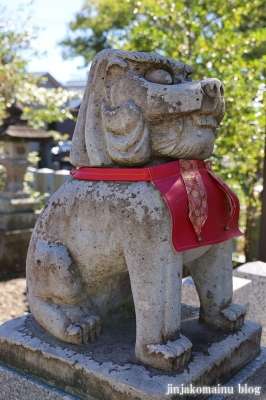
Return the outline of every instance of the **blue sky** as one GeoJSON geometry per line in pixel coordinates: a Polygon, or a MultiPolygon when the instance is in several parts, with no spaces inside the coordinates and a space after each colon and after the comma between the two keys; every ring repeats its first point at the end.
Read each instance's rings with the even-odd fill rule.
{"type": "Polygon", "coordinates": [[[64,61],[61,56],[61,48],[56,44],[66,36],[68,30],[67,23],[73,20],[74,15],[80,10],[85,0],[35,0],[31,6],[28,0],[0,0],[1,7],[5,6],[8,15],[16,15],[19,6],[23,6],[26,15],[31,15],[31,21],[30,25],[40,27],[38,37],[35,45],[39,51],[46,54],[31,60],[29,67],[29,71],[36,72],[48,72],[56,79],[60,82],[65,82],[69,80],[82,80],[86,79],[86,70],[77,68],[82,65],[82,59],[77,58],[69,61],[64,61]]]}

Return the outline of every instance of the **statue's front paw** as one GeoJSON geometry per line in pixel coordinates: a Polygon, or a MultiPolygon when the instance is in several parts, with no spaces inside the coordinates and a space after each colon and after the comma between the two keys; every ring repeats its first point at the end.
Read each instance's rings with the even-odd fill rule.
{"type": "Polygon", "coordinates": [[[219,328],[223,330],[233,331],[239,329],[243,325],[246,312],[247,311],[245,306],[233,303],[231,303],[227,307],[223,309],[218,313],[208,315],[200,314],[200,321],[206,325],[219,328]]]}
{"type": "Polygon", "coordinates": [[[80,320],[73,323],[67,328],[66,335],[71,338],[71,342],[80,345],[83,341],[83,343],[87,343],[94,340],[101,335],[101,320],[99,316],[95,315],[90,315],[92,316],[85,317],[80,320]]]}
{"type": "Polygon", "coordinates": [[[221,313],[225,319],[228,327],[230,330],[234,330],[238,329],[243,325],[245,316],[247,310],[245,306],[233,303],[230,304],[230,305],[221,311],[221,313]]]}
{"type": "Polygon", "coordinates": [[[162,369],[167,371],[171,371],[176,370],[180,368],[186,364],[189,360],[192,344],[184,335],[180,335],[179,339],[173,341],[169,341],[165,344],[154,344],[146,345],[142,346],[140,352],[136,347],[136,355],[139,360],[145,364],[155,368],[162,369]]]}

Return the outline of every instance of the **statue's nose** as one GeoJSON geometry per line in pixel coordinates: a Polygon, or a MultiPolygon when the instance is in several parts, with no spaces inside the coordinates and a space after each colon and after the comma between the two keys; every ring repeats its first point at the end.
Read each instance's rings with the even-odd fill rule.
{"type": "Polygon", "coordinates": [[[211,79],[208,79],[203,81],[201,84],[204,94],[210,97],[223,97],[224,95],[224,87],[222,83],[222,82],[215,78],[211,79]]]}

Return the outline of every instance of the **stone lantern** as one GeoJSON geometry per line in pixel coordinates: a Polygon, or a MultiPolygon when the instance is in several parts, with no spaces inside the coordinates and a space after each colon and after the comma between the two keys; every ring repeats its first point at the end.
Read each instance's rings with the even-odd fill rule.
{"type": "Polygon", "coordinates": [[[36,141],[47,141],[52,139],[46,131],[33,128],[27,125],[27,119],[22,116],[23,111],[23,107],[14,102],[7,110],[9,117],[4,119],[3,124],[0,128],[0,139],[3,143],[3,153],[0,157],[0,164],[4,166],[6,170],[6,183],[4,188],[0,193],[0,276],[24,271],[27,251],[29,240],[38,215],[39,201],[30,197],[30,194],[24,189],[24,176],[27,168],[30,164],[28,160],[29,148],[29,142],[36,141]]]}

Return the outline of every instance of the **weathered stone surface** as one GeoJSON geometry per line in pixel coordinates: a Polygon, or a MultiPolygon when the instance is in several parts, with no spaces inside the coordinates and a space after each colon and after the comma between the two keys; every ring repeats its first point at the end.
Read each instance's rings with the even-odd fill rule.
{"type": "Polygon", "coordinates": [[[231,394],[225,395],[227,394],[213,395],[208,397],[208,400],[244,400],[253,400],[258,397],[261,400],[266,400],[266,382],[265,378],[266,374],[266,348],[262,346],[261,353],[254,360],[241,370],[232,378],[223,385],[225,387],[233,387],[233,395],[231,394]]]}
{"type": "Polygon", "coordinates": [[[234,270],[234,276],[251,280],[251,290],[248,291],[247,296],[247,302],[248,300],[247,309],[247,318],[248,318],[262,325],[262,337],[261,342],[264,347],[266,344],[266,284],[266,263],[260,261],[256,261],[247,263],[239,267],[234,270]]]}
{"type": "MultiPolygon", "coordinates": [[[[94,335],[94,331],[100,332],[99,318],[104,319],[109,311],[121,305],[131,297],[128,269],[138,318],[138,339],[136,351],[143,361],[142,347],[151,344],[162,343],[162,331],[166,338],[179,330],[182,265],[185,262],[195,278],[201,282],[202,310],[201,318],[207,323],[230,329],[234,329],[234,323],[240,322],[243,313],[240,308],[240,314],[232,310],[233,318],[221,314],[219,310],[228,307],[232,293],[231,242],[225,242],[209,248],[204,247],[182,253],[174,252],[171,241],[170,216],[166,205],[152,184],[145,182],[120,182],[114,183],[79,181],[72,179],[61,187],[46,207],[36,225],[29,249],[27,274],[28,286],[28,297],[31,310],[40,324],[57,337],[69,342],[80,343],[87,338],[83,337],[81,328],[84,323],[84,335],[94,335]],[[212,280],[201,278],[209,275],[211,270],[212,280]],[[165,307],[165,295],[168,300],[169,307],[165,307]],[[212,297],[205,296],[212,292],[212,297]],[[223,286],[223,291],[217,290],[223,286]],[[164,296],[157,295],[165,292],[164,296]],[[91,315],[93,320],[88,319],[91,315]]],[[[157,365],[162,366],[162,359],[157,365]]]]}
{"type": "Polygon", "coordinates": [[[222,383],[259,354],[260,350],[259,344],[261,328],[257,324],[247,321],[240,330],[233,333],[222,332],[215,328],[208,328],[198,323],[198,308],[185,306],[182,311],[182,320],[181,331],[193,344],[189,364],[179,371],[169,373],[145,366],[136,360],[134,353],[135,331],[135,318],[129,317],[119,319],[114,315],[109,320],[103,331],[103,336],[90,344],[78,346],[64,343],[54,338],[43,330],[34,320],[31,315],[21,317],[3,324],[0,328],[0,362],[6,365],[19,370],[28,375],[80,398],[99,400],[120,400],[125,399],[158,400],[176,398],[166,394],[168,385],[179,386],[191,383],[195,386],[203,385],[215,385],[222,383]]]}
{"type": "MultiPolygon", "coordinates": [[[[0,394],[0,400],[12,399],[13,400],[27,400],[31,399],[46,400],[77,400],[78,398],[67,393],[54,388],[13,370],[0,364],[0,385],[1,389],[0,394]]],[[[262,348],[260,354],[246,366],[239,371],[234,377],[220,386],[220,393],[226,390],[231,392],[233,389],[233,394],[225,395],[227,394],[213,395],[209,396],[207,400],[233,400],[243,400],[243,394],[240,392],[244,390],[249,391],[253,390],[253,394],[245,394],[245,400],[254,400],[254,396],[260,396],[257,398],[264,400],[266,397],[266,385],[265,381],[266,367],[266,348],[262,348]]],[[[172,398],[167,395],[168,400],[172,398]]],[[[126,399],[130,399],[129,395],[126,399]]],[[[96,400],[91,398],[90,398],[90,400],[96,400]]]]}
{"type": "Polygon", "coordinates": [[[193,82],[190,75],[194,71],[191,67],[181,62],[149,53],[134,53],[109,49],[98,53],[93,61],[85,93],[79,113],[71,148],[70,161],[73,165],[82,166],[142,165],[147,162],[183,158],[205,159],[212,154],[216,129],[224,114],[224,89],[222,84],[217,78],[193,82]]]}
{"type": "MultiPolygon", "coordinates": [[[[188,360],[192,344],[185,336],[180,334],[181,294],[182,267],[185,263],[196,283],[201,301],[200,322],[229,331],[237,330],[244,322],[245,307],[232,304],[232,250],[230,241],[183,252],[175,252],[171,240],[171,219],[169,211],[158,190],[149,182],[126,182],[78,181],[72,179],[61,187],[51,198],[36,225],[29,248],[27,267],[28,298],[31,310],[39,324],[56,337],[66,342],[78,344],[85,343],[101,334],[101,327],[109,313],[129,302],[133,294],[137,325],[137,333],[135,349],[136,357],[147,365],[169,371],[176,370],[188,360]]],[[[208,79],[192,82],[190,76],[193,70],[185,64],[153,54],[105,50],[96,56],[92,64],[72,143],[71,162],[77,166],[112,167],[154,165],[181,158],[203,160],[212,154],[217,128],[224,115],[224,87],[218,79],[208,79]]],[[[201,206],[206,211],[206,200],[201,206]]],[[[227,226],[223,226],[223,232],[228,231],[227,226]]]]}
{"type": "MultiPolygon", "coordinates": [[[[0,394],[0,400],[12,399],[13,400],[27,400],[31,399],[46,400],[77,400],[78,398],[67,393],[22,374],[0,364],[0,385],[1,389],[0,394]]],[[[254,400],[255,396],[262,400],[266,399],[266,384],[265,380],[266,370],[266,348],[262,347],[260,353],[256,358],[234,375],[234,377],[220,386],[220,393],[224,393],[233,390],[233,394],[224,394],[210,395],[207,400],[243,400],[243,389],[247,391],[253,391],[253,394],[245,394],[244,400],[254,400]]],[[[171,397],[167,395],[167,399],[171,400],[171,397]]],[[[127,400],[131,399],[128,395],[127,400]]],[[[90,400],[96,400],[91,398],[90,398],[90,400]]]]}
{"type": "Polygon", "coordinates": [[[0,400],[5,400],[9,399],[16,400],[36,400],[34,399],[43,400],[78,400],[78,398],[35,380],[2,365],[0,365],[0,400]]]}

